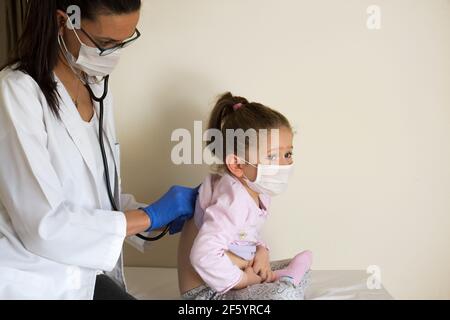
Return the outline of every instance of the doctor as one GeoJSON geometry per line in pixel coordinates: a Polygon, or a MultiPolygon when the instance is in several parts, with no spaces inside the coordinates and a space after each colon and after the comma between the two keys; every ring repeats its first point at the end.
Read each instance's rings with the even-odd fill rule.
{"type": "Polygon", "coordinates": [[[103,150],[100,146],[100,104],[91,96],[102,97],[105,87],[105,77],[111,73],[119,60],[121,50],[139,38],[140,34],[136,28],[140,14],[141,0],[30,0],[25,30],[12,60],[0,73],[0,299],[133,299],[126,291],[123,276],[122,246],[126,237],[171,226],[171,234],[180,231],[173,223],[192,216],[197,195],[197,189],[174,187],[159,200],[149,206],[137,203],[131,195],[121,194],[119,147],[114,126],[112,97],[107,93],[104,103],[103,150]],[[73,5],[80,9],[81,19],[78,28],[69,18],[67,11],[73,5]]]}

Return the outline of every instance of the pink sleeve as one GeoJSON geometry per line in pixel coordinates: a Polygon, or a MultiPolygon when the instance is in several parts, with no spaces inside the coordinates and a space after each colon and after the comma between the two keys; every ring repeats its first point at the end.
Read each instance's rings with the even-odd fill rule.
{"type": "Polygon", "coordinates": [[[235,238],[240,226],[244,225],[248,212],[248,208],[244,205],[245,201],[239,200],[239,195],[233,191],[233,186],[228,183],[219,183],[214,193],[218,194],[217,199],[213,199],[213,203],[205,210],[203,224],[194,242],[190,256],[191,264],[206,284],[219,293],[224,293],[235,287],[241,280],[243,273],[238,267],[234,265],[225,253],[228,249],[229,245],[235,238]]]}

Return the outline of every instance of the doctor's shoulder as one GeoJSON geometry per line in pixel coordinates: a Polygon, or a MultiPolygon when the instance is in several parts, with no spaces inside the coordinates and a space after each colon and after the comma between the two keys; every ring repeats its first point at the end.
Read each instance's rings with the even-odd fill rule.
{"type": "MultiPolygon", "coordinates": [[[[42,117],[44,106],[47,106],[46,100],[44,95],[38,84],[31,76],[20,70],[16,70],[10,67],[8,67],[0,71],[0,109],[9,109],[13,108],[17,110],[22,109],[30,115],[42,117]]],[[[4,111],[15,111],[13,110],[1,110],[4,111]]]]}
{"type": "Polygon", "coordinates": [[[33,77],[21,70],[15,69],[14,66],[5,68],[0,71],[0,81],[2,88],[6,85],[15,85],[30,89],[30,95],[35,91],[34,93],[40,93],[36,91],[41,91],[37,82],[33,78],[33,77]]]}

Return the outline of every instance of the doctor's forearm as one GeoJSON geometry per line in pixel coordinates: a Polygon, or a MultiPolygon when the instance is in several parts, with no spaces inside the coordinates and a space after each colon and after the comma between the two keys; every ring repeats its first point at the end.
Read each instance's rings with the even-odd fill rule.
{"type": "Polygon", "coordinates": [[[150,225],[151,225],[151,221],[149,217],[144,211],[140,210],[132,210],[134,211],[129,211],[125,212],[126,219],[127,223],[127,237],[135,235],[144,232],[149,229],[150,225]]]}

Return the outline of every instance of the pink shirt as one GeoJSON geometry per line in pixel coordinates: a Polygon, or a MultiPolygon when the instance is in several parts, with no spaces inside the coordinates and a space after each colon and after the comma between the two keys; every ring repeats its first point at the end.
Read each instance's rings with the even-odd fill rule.
{"type": "Polygon", "coordinates": [[[205,180],[199,192],[194,218],[199,231],[191,250],[190,258],[191,264],[206,284],[219,293],[224,293],[230,290],[239,283],[243,274],[241,270],[231,262],[225,252],[230,251],[247,260],[252,260],[257,246],[261,245],[265,246],[260,237],[260,231],[267,218],[270,201],[270,196],[260,195],[260,208],[239,180],[229,174],[221,175],[209,175],[205,180]]]}

